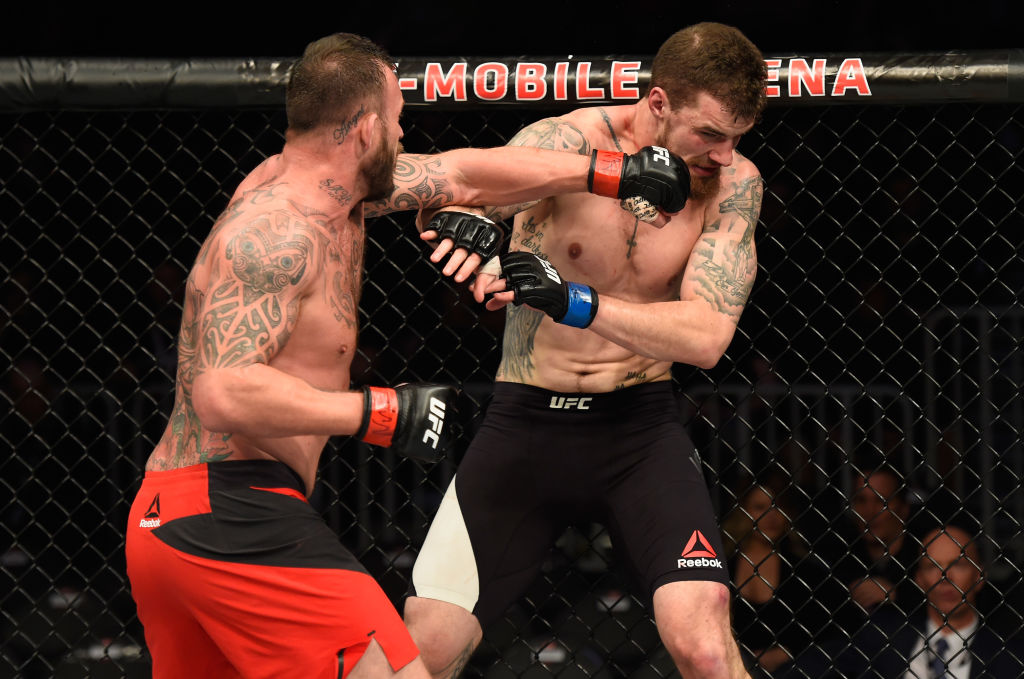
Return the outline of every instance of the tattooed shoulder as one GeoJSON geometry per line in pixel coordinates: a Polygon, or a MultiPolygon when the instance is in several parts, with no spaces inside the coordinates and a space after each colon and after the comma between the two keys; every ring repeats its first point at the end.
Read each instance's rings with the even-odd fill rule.
{"type": "Polygon", "coordinates": [[[526,146],[578,153],[582,155],[590,154],[591,146],[586,136],[580,128],[562,118],[547,118],[532,124],[522,129],[509,141],[508,146],[526,146]]]}

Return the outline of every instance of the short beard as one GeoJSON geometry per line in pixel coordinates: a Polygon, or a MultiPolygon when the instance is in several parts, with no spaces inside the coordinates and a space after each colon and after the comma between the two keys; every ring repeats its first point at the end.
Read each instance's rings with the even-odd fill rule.
{"type": "Polygon", "coordinates": [[[715,195],[718,191],[720,185],[721,175],[720,171],[709,177],[696,177],[691,175],[691,183],[690,192],[692,199],[699,201],[705,201],[715,195]]]}
{"type": "Polygon", "coordinates": [[[402,150],[401,142],[393,146],[383,140],[381,145],[371,158],[366,176],[368,188],[365,200],[371,202],[385,199],[391,196],[394,190],[394,173],[397,161],[397,156],[402,150]]]}

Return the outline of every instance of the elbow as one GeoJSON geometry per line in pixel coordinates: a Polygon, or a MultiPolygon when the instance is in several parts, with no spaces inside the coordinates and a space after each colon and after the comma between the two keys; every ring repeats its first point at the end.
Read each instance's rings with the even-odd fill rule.
{"type": "Polygon", "coordinates": [[[200,423],[204,430],[219,433],[225,433],[233,431],[236,418],[232,405],[234,401],[229,395],[230,388],[227,383],[228,379],[222,371],[212,370],[201,373],[196,378],[193,386],[192,397],[192,406],[200,423]]]}
{"type": "Polygon", "coordinates": [[[709,370],[714,368],[725,354],[731,342],[735,332],[735,325],[728,323],[726,327],[721,327],[718,331],[708,335],[697,349],[692,361],[693,365],[704,370],[709,370]]]}
{"type": "Polygon", "coordinates": [[[724,351],[720,352],[714,351],[701,351],[691,362],[697,367],[704,370],[709,370],[714,368],[724,354],[724,351]]]}

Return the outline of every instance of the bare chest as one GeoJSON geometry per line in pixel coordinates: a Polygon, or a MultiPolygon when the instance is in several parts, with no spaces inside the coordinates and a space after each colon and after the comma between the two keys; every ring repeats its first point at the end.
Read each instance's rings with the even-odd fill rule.
{"type": "Polygon", "coordinates": [[[619,208],[617,202],[585,195],[575,195],[555,203],[547,213],[532,214],[517,225],[518,249],[526,249],[545,256],[553,262],[565,278],[588,284],[603,292],[640,300],[669,300],[678,295],[686,264],[702,229],[700,214],[683,212],[660,229],[641,222],[619,208]]]}

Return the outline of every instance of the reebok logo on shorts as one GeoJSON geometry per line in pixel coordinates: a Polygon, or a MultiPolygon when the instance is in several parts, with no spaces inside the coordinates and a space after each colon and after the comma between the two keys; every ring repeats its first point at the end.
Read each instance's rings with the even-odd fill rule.
{"type": "Polygon", "coordinates": [[[677,568],[706,568],[713,567],[722,568],[723,564],[706,538],[699,530],[694,530],[677,562],[677,568]]]}
{"type": "Polygon", "coordinates": [[[143,519],[140,520],[139,528],[155,528],[161,526],[159,517],[160,509],[160,495],[158,492],[147,509],[143,519]]]}

